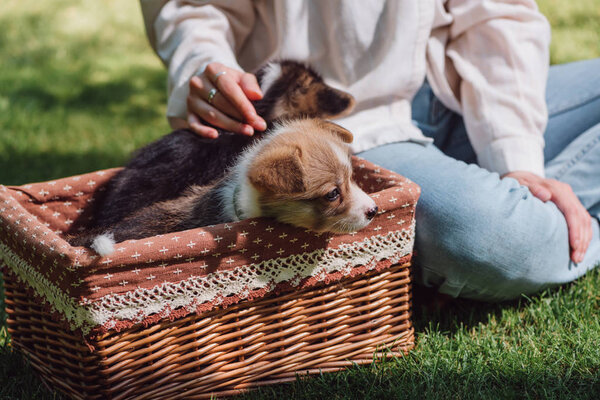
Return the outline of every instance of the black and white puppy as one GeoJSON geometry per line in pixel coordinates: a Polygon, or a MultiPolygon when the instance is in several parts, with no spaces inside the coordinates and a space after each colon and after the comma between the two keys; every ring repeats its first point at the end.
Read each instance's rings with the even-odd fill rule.
{"type": "MultiPolygon", "coordinates": [[[[137,151],[131,160],[106,186],[104,194],[98,198],[93,227],[107,227],[130,215],[137,210],[157,202],[179,197],[190,185],[206,185],[223,176],[244,149],[263,136],[258,132],[252,138],[218,129],[219,137],[215,139],[207,139],[187,130],[177,130],[137,151]]],[[[318,74],[309,67],[297,62],[287,60],[278,62],[272,62],[259,69],[256,76],[264,96],[253,104],[258,114],[268,122],[268,131],[275,121],[303,118],[317,118],[330,119],[348,114],[354,106],[354,98],[349,94],[326,85],[318,74]]]]}
{"type": "Polygon", "coordinates": [[[115,243],[128,239],[136,239],[209,225],[257,217],[272,217],[280,221],[312,230],[345,233],[353,232],[364,228],[378,212],[375,202],[353,182],[349,144],[352,140],[352,133],[333,123],[318,119],[297,119],[282,122],[270,130],[264,138],[246,150],[224,177],[209,185],[192,185],[177,198],[159,202],[137,210],[120,221],[100,231],[90,232],[82,245],[89,245],[101,255],[111,254],[115,243]]]}
{"type": "Polygon", "coordinates": [[[176,131],[138,151],[130,163],[108,183],[104,198],[99,199],[95,224],[91,230],[71,240],[71,244],[90,246],[102,255],[111,253],[115,242],[259,216],[270,216],[284,222],[318,231],[349,232],[360,229],[370,222],[377,210],[374,201],[353,183],[348,143],[352,141],[351,133],[335,124],[320,119],[340,116],[350,112],[354,99],[348,94],[327,86],[315,72],[302,64],[288,61],[265,65],[256,75],[265,97],[254,104],[258,112],[269,124],[267,135],[248,137],[221,131],[218,139],[204,139],[187,130],[176,131]]]}

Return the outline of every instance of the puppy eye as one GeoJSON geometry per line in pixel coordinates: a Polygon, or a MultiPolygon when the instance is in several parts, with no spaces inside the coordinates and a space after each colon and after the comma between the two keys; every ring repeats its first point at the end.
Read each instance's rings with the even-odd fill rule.
{"type": "Polygon", "coordinates": [[[335,188],[324,196],[326,200],[330,201],[334,201],[335,200],[340,196],[340,192],[338,188],[335,188]]]}

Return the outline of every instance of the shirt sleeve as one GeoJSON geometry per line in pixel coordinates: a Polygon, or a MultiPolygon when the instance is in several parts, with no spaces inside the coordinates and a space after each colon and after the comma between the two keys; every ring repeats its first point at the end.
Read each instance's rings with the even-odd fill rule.
{"type": "Polygon", "coordinates": [[[204,0],[168,1],[142,0],[141,4],[148,38],[155,51],[168,68],[168,92],[167,117],[187,118],[187,106],[186,101],[189,91],[188,82],[193,76],[202,72],[208,63],[219,62],[232,68],[241,69],[236,59],[236,54],[251,30],[255,19],[254,10],[250,0],[230,0],[210,1],[204,0]]]}
{"type": "Polygon", "coordinates": [[[548,22],[538,10],[534,1],[522,0],[493,1],[488,0],[450,0],[439,7],[428,49],[429,79],[435,92],[446,105],[462,113],[469,138],[477,155],[480,166],[500,174],[519,170],[528,171],[544,177],[543,134],[547,121],[545,91],[549,62],[550,31],[548,22]]]}

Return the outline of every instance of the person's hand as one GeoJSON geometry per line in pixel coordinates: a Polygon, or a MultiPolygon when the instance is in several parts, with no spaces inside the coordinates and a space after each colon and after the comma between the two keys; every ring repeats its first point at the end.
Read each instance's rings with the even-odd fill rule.
{"type": "Polygon", "coordinates": [[[564,215],[567,223],[569,234],[569,240],[571,251],[571,260],[576,263],[582,262],[592,237],[591,217],[587,211],[573,192],[570,185],[556,180],[543,178],[530,172],[522,171],[514,171],[502,176],[515,178],[522,185],[528,187],[532,194],[544,202],[550,201],[554,203],[564,215]]]}
{"type": "Polygon", "coordinates": [[[261,90],[254,75],[233,69],[216,62],[208,64],[203,73],[192,78],[189,83],[189,94],[187,99],[188,113],[187,121],[180,120],[172,124],[176,128],[185,125],[201,136],[208,138],[216,138],[218,134],[217,130],[210,126],[203,124],[202,120],[214,126],[233,132],[250,136],[257,130],[262,131],[266,129],[266,123],[256,112],[251,102],[262,98],[261,90]]]}

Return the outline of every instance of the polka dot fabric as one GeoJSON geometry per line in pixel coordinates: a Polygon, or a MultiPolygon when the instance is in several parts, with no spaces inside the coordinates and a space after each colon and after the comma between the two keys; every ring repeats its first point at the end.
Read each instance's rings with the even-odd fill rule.
{"type": "Polygon", "coordinates": [[[89,220],[95,198],[102,191],[102,187],[118,170],[107,170],[46,182],[13,187],[0,186],[0,257],[7,268],[30,286],[57,318],[86,335],[122,329],[141,322],[146,323],[198,313],[246,300],[333,282],[410,260],[414,238],[414,210],[420,191],[419,187],[405,178],[361,159],[353,158],[354,177],[358,184],[373,197],[380,211],[368,227],[356,233],[340,235],[321,234],[279,223],[270,219],[252,219],[117,243],[115,253],[101,258],[93,250],[69,245],[65,237],[81,230],[89,220]]]}

